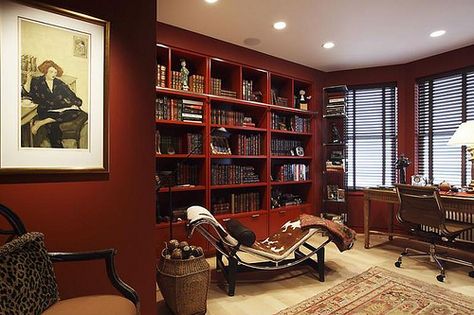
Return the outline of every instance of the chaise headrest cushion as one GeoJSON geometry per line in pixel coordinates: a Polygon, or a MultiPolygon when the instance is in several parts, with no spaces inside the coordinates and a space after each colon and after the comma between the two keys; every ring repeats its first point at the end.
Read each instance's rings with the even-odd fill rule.
{"type": "Polygon", "coordinates": [[[234,237],[239,243],[245,246],[250,247],[253,245],[256,239],[256,236],[254,232],[240,223],[238,220],[232,219],[226,222],[226,228],[230,235],[234,237]]]}

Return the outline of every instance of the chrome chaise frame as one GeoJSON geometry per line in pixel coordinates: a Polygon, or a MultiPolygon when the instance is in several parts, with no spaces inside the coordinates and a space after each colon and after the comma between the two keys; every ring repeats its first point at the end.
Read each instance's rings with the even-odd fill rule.
{"type": "Polygon", "coordinates": [[[310,229],[310,232],[297,243],[279,257],[271,257],[265,253],[242,245],[228,233],[220,223],[212,216],[207,209],[196,206],[188,208],[188,212],[191,208],[198,209],[203,209],[202,218],[192,221],[189,220],[189,212],[188,215],[188,234],[190,238],[196,229],[200,234],[216,248],[216,266],[218,271],[222,271],[228,285],[228,295],[232,297],[235,293],[236,274],[239,272],[261,270],[261,271],[280,270],[292,267],[299,264],[304,263],[318,272],[319,281],[324,282],[324,266],[325,246],[332,241],[332,237],[326,233],[323,235],[328,237],[320,246],[315,247],[305,241],[318,232],[324,232],[319,229],[310,229]],[[247,262],[239,257],[239,252],[247,253],[262,260],[258,262],[247,262]],[[217,235],[215,235],[206,229],[206,225],[211,226],[217,235]],[[310,252],[304,254],[300,249],[301,245],[310,252]],[[223,257],[227,259],[227,266],[224,262],[223,257]],[[293,254],[295,258],[286,258],[293,254]],[[310,258],[316,254],[316,260],[310,258]]]}

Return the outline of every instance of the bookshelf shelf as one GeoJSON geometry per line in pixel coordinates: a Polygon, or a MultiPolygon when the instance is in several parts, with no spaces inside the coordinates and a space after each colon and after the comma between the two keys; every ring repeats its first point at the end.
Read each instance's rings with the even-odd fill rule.
{"type": "MultiPolygon", "coordinates": [[[[203,185],[198,185],[194,186],[175,186],[171,188],[172,192],[177,192],[196,191],[202,191],[206,189],[207,188],[203,185]]],[[[160,188],[159,192],[162,193],[167,193],[169,192],[169,188],[167,187],[162,187],[164,188],[160,188]]]]}
{"type": "Polygon", "coordinates": [[[304,132],[289,131],[285,130],[276,130],[272,129],[271,132],[274,134],[282,134],[298,136],[312,136],[312,133],[304,132]]]}
{"type": "Polygon", "coordinates": [[[162,159],[203,159],[205,158],[205,155],[197,154],[192,154],[188,156],[188,154],[160,154],[156,153],[156,157],[162,159]]]}
{"type": "Polygon", "coordinates": [[[170,120],[156,119],[156,124],[168,125],[175,126],[187,126],[200,127],[204,127],[205,125],[204,123],[200,122],[186,122],[175,120],[170,120]]]}
{"type": "Polygon", "coordinates": [[[311,204],[309,203],[305,203],[301,204],[288,206],[285,206],[271,209],[270,212],[274,213],[277,212],[289,211],[302,209],[303,208],[307,208],[311,206],[311,204]]]}
{"type": "Polygon", "coordinates": [[[280,160],[312,160],[312,157],[310,156],[279,156],[273,155],[272,154],[271,159],[280,160]]]}
{"type": "Polygon", "coordinates": [[[211,124],[211,128],[218,128],[222,127],[231,131],[235,130],[238,131],[260,132],[262,132],[262,133],[267,131],[267,129],[263,128],[252,127],[240,126],[227,125],[215,124],[211,124]]]}
{"type": "Polygon", "coordinates": [[[253,155],[255,156],[249,155],[210,155],[210,158],[213,159],[265,159],[268,157],[265,155],[253,155]]]}
{"type": "Polygon", "coordinates": [[[211,189],[215,190],[222,189],[227,189],[244,188],[259,187],[263,187],[267,186],[267,183],[265,182],[260,182],[256,183],[238,184],[220,185],[210,185],[211,189]]]}
{"type": "Polygon", "coordinates": [[[274,186],[288,185],[303,184],[311,184],[312,182],[312,180],[303,180],[301,181],[289,181],[275,182],[271,182],[271,185],[274,186]]]}
{"type": "MultiPolygon", "coordinates": [[[[172,186],[172,214],[169,205],[168,187],[162,187],[157,195],[157,212],[159,220],[168,216],[181,217],[184,210],[191,205],[199,205],[215,212],[218,220],[237,218],[255,229],[258,237],[267,237],[271,227],[278,226],[302,212],[315,213],[318,195],[313,180],[278,182],[272,182],[270,178],[287,179],[301,178],[291,173],[291,167],[305,173],[306,178],[316,179],[322,172],[316,173],[316,143],[314,131],[318,130],[315,109],[319,108],[318,94],[314,88],[314,81],[307,81],[287,75],[209,56],[179,48],[158,44],[156,57],[158,68],[156,95],[155,137],[159,154],[155,153],[156,173],[163,179],[160,174],[179,169],[180,173],[175,179],[178,184],[194,184],[195,186],[172,186]],[[302,204],[271,209],[274,192],[291,197],[302,204]],[[195,86],[189,81],[190,91],[181,90],[180,69],[181,59],[185,59],[190,78],[194,74],[195,86]],[[305,90],[307,96],[314,96],[307,102],[308,108],[294,108],[299,104],[295,99],[301,90],[305,90]],[[257,183],[239,184],[227,184],[238,171],[246,181],[261,180],[257,183]],[[219,147],[228,148],[235,154],[225,155],[211,154],[228,150],[219,151],[219,147]],[[185,154],[198,143],[198,154],[189,155],[185,154]],[[304,156],[293,156],[291,152],[295,152],[303,147],[304,156]],[[229,134],[220,135],[216,130],[223,127],[229,134]],[[285,176],[274,176],[278,169],[284,170],[285,176]],[[187,117],[187,121],[175,120],[183,117],[187,117]],[[180,154],[164,154],[168,152],[176,152],[180,154]],[[230,209],[239,209],[232,214],[230,209]],[[224,183],[219,186],[212,183],[224,183]]],[[[165,240],[170,222],[157,224],[159,241],[165,240]]],[[[176,227],[178,237],[184,234],[184,222],[176,222],[171,225],[176,227]]],[[[192,243],[204,242],[194,237],[192,243]]]]}
{"type": "Polygon", "coordinates": [[[344,147],[347,145],[344,143],[323,143],[323,146],[332,147],[344,147]]]}
{"type": "Polygon", "coordinates": [[[161,94],[176,97],[180,97],[196,99],[204,100],[208,97],[207,96],[206,94],[197,93],[189,91],[180,90],[169,88],[163,87],[159,87],[157,86],[155,91],[161,94]]]}
{"type": "Polygon", "coordinates": [[[333,203],[344,204],[345,202],[345,200],[335,200],[323,199],[323,202],[326,203],[333,203]]]}

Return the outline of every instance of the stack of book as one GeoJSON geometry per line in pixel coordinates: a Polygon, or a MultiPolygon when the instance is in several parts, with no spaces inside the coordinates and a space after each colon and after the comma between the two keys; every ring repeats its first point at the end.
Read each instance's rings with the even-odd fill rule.
{"type": "Polygon", "coordinates": [[[255,172],[255,168],[252,166],[232,165],[217,164],[213,164],[211,168],[211,172],[212,174],[211,179],[212,185],[221,185],[236,184],[255,183],[259,182],[259,176],[255,172]]]}
{"type": "Polygon", "coordinates": [[[281,165],[277,165],[274,180],[286,182],[287,181],[305,181],[310,179],[310,166],[303,164],[285,164],[281,165]]]}
{"type": "Polygon", "coordinates": [[[243,84],[242,97],[244,100],[252,101],[254,97],[253,96],[253,81],[251,80],[243,80],[243,84]]]}
{"type": "Polygon", "coordinates": [[[204,93],[204,76],[200,75],[191,75],[189,78],[189,83],[190,91],[197,93],[204,93]]]}
{"type": "Polygon", "coordinates": [[[174,89],[180,90],[182,89],[181,76],[180,71],[171,71],[171,88],[174,89]]]}
{"type": "Polygon", "coordinates": [[[234,140],[233,147],[235,148],[234,153],[238,155],[261,155],[261,134],[248,134],[250,135],[242,134],[237,134],[237,136],[232,138],[234,140]]]}
{"type": "Polygon", "coordinates": [[[220,95],[223,96],[232,98],[236,98],[237,97],[237,93],[234,91],[221,89],[220,91],[220,95]]]}
{"type": "Polygon", "coordinates": [[[280,139],[276,138],[272,138],[271,143],[271,154],[277,156],[289,156],[291,155],[291,151],[295,149],[297,147],[303,147],[303,142],[299,140],[280,139]]]}
{"type": "Polygon", "coordinates": [[[346,104],[345,100],[346,100],[344,96],[338,96],[334,97],[330,97],[328,100],[328,104],[326,106],[326,115],[329,116],[333,116],[344,115],[346,111],[346,104]]]}
{"type": "Polygon", "coordinates": [[[189,122],[203,122],[203,102],[194,100],[184,99],[176,99],[170,98],[166,97],[157,98],[156,103],[156,118],[166,120],[175,120],[189,122]]]}
{"type": "Polygon", "coordinates": [[[157,65],[157,84],[155,84],[159,87],[166,87],[166,66],[158,64],[157,65]]]}
{"type": "Polygon", "coordinates": [[[214,95],[220,95],[221,88],[222,84],[222,80],[220,79],[215,78],[211,78],[211,89],[210,93],[214,95]]]}
{"type": "Polygon", "coordinates": [[[203,120],[203,102],[199,101],[183,99],[182,102],[182,109],[181,120],[185,122],[202,122],[203,120]]]}
{"type": "MultiPolygon", "coordinates": [[[[211,111],[211,123],[214,124],[229,125],[236,126],[240,126],[244,125],[244,121],[245,117],[243,112],[239,112],[230,110],[219,109],[213,108],[211,111]]],[[[250,120],[251,122],[251,117],[250,120]]]]}

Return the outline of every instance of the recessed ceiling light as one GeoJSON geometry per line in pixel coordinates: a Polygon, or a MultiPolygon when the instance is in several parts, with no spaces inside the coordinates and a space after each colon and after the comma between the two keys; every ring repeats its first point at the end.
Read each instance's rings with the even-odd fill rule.
{"type": "Polygon", "coordinates": [[[439,30],[432,32],[430,35],[430,37],[438,37],[443,35],[447,32],[444,30],[439,30]]]}
{"type": "Polygon", "coordinates": [[[281,30],[286,28],[286,23],[283,21],[279,21],[275,23],[274,22],[273,27],[277,30],[281,30]]]}
{"type": "Polygon", "coordinates": [[[328,49],[332,48],[336,45],[332,42],[327,42],[323,44],[322,47],[328,49]]]}
{"type": "Polygon", "coordinates": [[[219,0],[205,0],[206,2],[212,4],[217,2],[219,0]]]}

